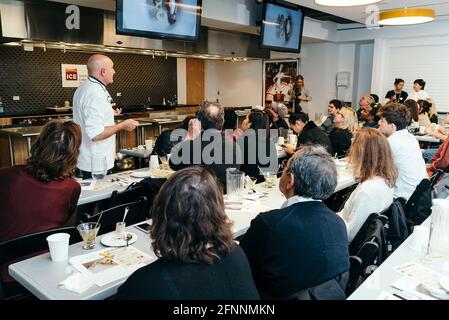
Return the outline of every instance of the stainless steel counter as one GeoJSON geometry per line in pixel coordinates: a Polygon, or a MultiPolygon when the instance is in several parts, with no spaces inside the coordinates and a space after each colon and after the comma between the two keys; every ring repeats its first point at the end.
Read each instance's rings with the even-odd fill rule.
{"type": "Polygon", "coordinates": [[[0,134],[7,135],[8,139],[9,148],[11,165],[13,166],[15,165],[14,152],[14,145],[12,139],[13,136],[27,139],[27,149],[28,157],[30,156],[31,144],[31,137],[40,135],[40,133],[42,130],[43,126],[35,126],[33,127],[26,127],[6,128],[0,129],[0,134]]]}

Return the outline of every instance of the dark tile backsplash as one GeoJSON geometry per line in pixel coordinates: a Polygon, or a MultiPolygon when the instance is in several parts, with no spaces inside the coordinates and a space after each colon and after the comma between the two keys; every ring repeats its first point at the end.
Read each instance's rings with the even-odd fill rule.
{"type": "MultiPolygon", "coordinates": [[[[63,104],[66,99],[72,102],[76,88],[63,88],[61,81],[61,64],[85,64],[92,53],[65,52],[52,49],[44,52],[42,48],[36,48],[31,52],[26,52],[20,47],[12,47],[0,46],[0,96],[5,107],[5,112],[38,114],[45,111],[45,107],[63,104]],[[13,101],[13,96],[20,96],[20,101],[13,101]]],[[[154,60],[151,56],[128,54],[112,54],[106,54],[113,60],[116,73],[113,84],[108,87],[108,91],[119,106],[142,105],[147,103],[147,98],[151,97],[152,104],[157,104],[162,102],[163,97],[170,98],[177,93],[177,63],[176,58],[155,57],[154,60]],[[123,93],[121,97],[115,95],[119,92],[123,93]]]]}

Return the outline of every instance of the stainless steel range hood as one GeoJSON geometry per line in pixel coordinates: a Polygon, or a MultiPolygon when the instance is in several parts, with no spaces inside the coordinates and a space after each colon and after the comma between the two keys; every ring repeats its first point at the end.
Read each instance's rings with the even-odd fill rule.
{"type": "MultiPolygon", "coordinates": [[[[73,40],[64,33],[49,32],[45,22],[29,24],[29,18],[32,13],[33,6],[28,6],[26,11],[24,1],[0,1],[0,10],[7,12],[3,16],[3,26],[8,26],[1,35],[2,43],[14,41],[18,39],[31,41],[38,45],[40,44],[49,48],[56,47],[72,50],[116,51],[144,54],[149,54],[208,59],[233,59],[237,61],[245,59],[261,59],[270,57],[269,50],[259,48],[259,39],[258,35],[211,29],[201,27],[200,40],[195,42],[151,39],[140,37],[116,35],[115,13],[110,11],[101,11],[103,18],[103,29],[91,34],[87,40],[85,33],[82,43],[73,40]],[[32,35],[39,35],[33,39],[32,35]]],[[[59,12],[62,4],[47,2],[46,6],[50,12],[59,12]],[[51,9],[54,3],[56,9],[51,9]]]]}

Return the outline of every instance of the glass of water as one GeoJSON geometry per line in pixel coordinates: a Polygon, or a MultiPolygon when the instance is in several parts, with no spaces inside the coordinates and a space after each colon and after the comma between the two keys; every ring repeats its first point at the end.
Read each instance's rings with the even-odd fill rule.
{"type": "Polygon", "coordinates": [[[105,156],[93,156],[92,159],[91,168],[92,178],[95,180],[103,180],[105,177],[107,173],[108,168],[107,167],[107,161],[105,156]]]}

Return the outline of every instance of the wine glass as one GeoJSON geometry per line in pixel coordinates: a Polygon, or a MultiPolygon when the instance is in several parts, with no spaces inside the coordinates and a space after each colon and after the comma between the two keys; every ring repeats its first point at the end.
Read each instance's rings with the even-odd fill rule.
{"type": "Polygon", "coordinates": [[[92,159],[91,167],[92,179],[95,180],[103,180],[105,177],[107,173],[108,168],[107,167],[107,160],[105,156],[93,156],[92,159]]]}

